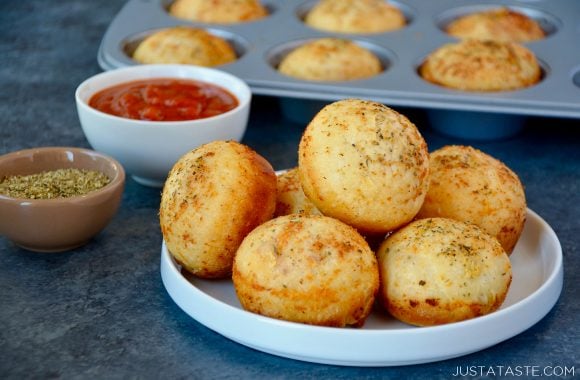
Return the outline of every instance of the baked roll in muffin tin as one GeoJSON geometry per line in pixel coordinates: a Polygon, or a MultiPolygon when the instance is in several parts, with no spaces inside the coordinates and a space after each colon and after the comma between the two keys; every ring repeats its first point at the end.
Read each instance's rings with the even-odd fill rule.
{"type": "Polygon", "coordinates": [[[99,65],[105,70],[138,64],[130,56],[144,37],[160,29],[178,25],[201,27],[229,41],[234,47],[238,56],[237,61],[217,67],[243,79],[248,83],[254,94],[328,101],[351,97],[375,100],[391,106],[405,106],[436,110],[468,111],[493,115],[531,115],[580,118],[580,49],[575,48],[580,37],[580,4],[575,0],[496,1],[450,0],[427,1],[415,0],[389,1],[402,11],[407,21],[406,26],[398,30],[372,34],[344,34],[313,29],[304,23],[304,16],[318,1],[292,0],[262,0],[270,15],[260,20],[235,24],[211,24],[185,21],[169,14],[170,0],[130,0],[113,20],[103,38],[98,54],[99,65]],[[535,54],[542,68],[542,77],[539,83],[523,89],[497,92],[472,92],[450,89],[426,81],[418,74],[418,68],[430,53],[445,44],[459,41],[443,31],[448,23],[460,16],[503,6],[518,11],[534,19],[540,24],[546,35],[543,39],[522,44],[535,54]],[[324,37],[348,38],[371,51],[380,59],[383,70],[377,75],[366,79],[335,82],[301,80],[281,74],[276,68],[284,56],[305,42],[324,37]]]}

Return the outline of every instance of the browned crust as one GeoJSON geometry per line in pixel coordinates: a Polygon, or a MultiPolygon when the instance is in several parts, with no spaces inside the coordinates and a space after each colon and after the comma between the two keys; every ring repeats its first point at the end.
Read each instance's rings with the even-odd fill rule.
{"type": "Polygon", "coordinates": [[[406,22],[404,14],[400,9],[386,1],[382,0],[320,0],[308,13],[305,18],[305,24],[316,29],[342,33],[369,34],[386,32],[396,30],[405,26],[406,22]]]}
{"type": "Polygon", "coordinates": [[[538,83],[541,78],[541,68],[533,52],[525,47],[515,43],[495,41],[464,40],[457,43],[447,44],[432,52],[420,67],[419,72],[424,79],[438,85],[459,90],[491,92],[521,89],[538,83]]]}
{"type": "Polygon", "coordinates": [[[418,218],[435,217],[445,217],[473,223],[484,229],[488,233],[497,238],[506,252],[511,254],[520,237],[525,225],[527,209],[524,187],[516,173],[499,160],[471,146],[449,145],[432,152],[430,156],[430,185],[422,207],[418,214],[418,218]]]}
{"type": "Polygon", "coordinates": [[[431,326],[457,322],[488,314],[498,309],[503,303],[508,293],[506,292],[497,296],[492,303],[488,304],[460,302],[462,301],[441,303],[437,298],[417,299],[409,299],[393,301],[382,295],[380,300],[389,313],[401,321],[412,325],[421,326],[431,326]]]}
{"type": "Polygon", "coordinates": [[[163,190],[159,215],[162,234],[170,252],[185,269],[199,277],[208,278],[222,278],[230,275],[234,254],[245,236],[253,229],[272,217],[275,208],[276,188],[276,176],[270,164],[249,147],[233,141],[217,141],[205,145],[183,156],[175,165],[168,176],[163,190]],[[225,154],[235,158],[229,167],[223,166],[219,156],[225,154]],[[229,176],[223,182],[219,182],[222,175],[229,176]]]}
{"type": "Polygon", "coordinates": [[[385,234],[411,221],[421,206],[428,187],[429,156],[426,143],[415,125],[404,116],[380,103],[358,99],[345,99],[326,106],[315,116],[306,129],[299,144],[299,169],[302,187],[306,195],[324,215],[331,216],[353,226],[365,234],[385,234]]]}
{"type": "Polygon", "coordinates": [[[202,29],[184,26],[176,26],[158,31],[145,38],[138,46],[133,55],[133,59],[141,63],[151,64],[156,63],[170,63],[193,64],[210,67],[224,64],[235,61],[237,58],[234,48],[225,40],[202,29]]]}
{"type": "Polygon", "coordinates": [[[296,78],[315,81],[345,81],[369,78],[378,74],[382,71],[381,62],[374,53],[350,40],[341,38],[320,38],[306,43],[296,48],[283,58],[278,68],[280,73],[296,78]]]}
{"type": "Polygon", "coordinates": [[[268,15],[267,9],[257,0],[175,0],[169,8],[169,12],[172,16],[192,21],[223,24],[230,24],[253,21],[261,19],[268,15]]]}
{"type": "Polygon", "coordinates": [[[307,214],[321,214],[314,204],[307,198],[302,189],[298,168],[296,167],[278,175],[277,186],[277,193],[276,210],[274,214],[275,217],[294,213],[307,214]]]}
{"type": "Polygon", "coordinates": [[[418,220],[396,232],[385,240],[378,251],[381,285],[379,300],[382,306],[394,317],[406,323],[421,326],[429,326],[457,322],[488,314],[498,309],[506,298],[512,279],[511,264],[507,255],[498,242],[475,225],[444,218],[430,218],[418,220]]]}
{"type": "Polygon", "coordinates": [[[448,24],[446,28],[446,32],[451,35],[460,38],[492,39],[496,40],[518,42],[526,42],[533,41],[545,38],[545,33],[537,21],[522,13],[506,7],[502,7],[494,9],[470,14],[461,17],[448,24]]]}
{"type": "Polygon", "coordinates": [[[361,326],[372,309],[379,284],[376,258],[364,240],[354,229],[328,217],[296,214],[276,218],[257,228],[248,235],[235,257],[232,276],[237,295],[245,310],[275,318],[315,325],[340,327],[349,326],[361,326]]]}

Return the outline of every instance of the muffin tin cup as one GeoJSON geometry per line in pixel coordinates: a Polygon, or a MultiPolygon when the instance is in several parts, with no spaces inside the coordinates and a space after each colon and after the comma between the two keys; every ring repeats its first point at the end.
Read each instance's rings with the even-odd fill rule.
{"type": "Polygon", "coordinates": [[[510,115],[494,113],[467,111],[456,111],[450,112],[446,110],[428,110],[427,117],[433,129],[444,135],[467,140],[487,141],[500,140],[510,138],[516,135],[523,130],[527,117],[523,115],[510,115]]]}
{"type": "Polygon", "coordinates": [[[289,0],[285,1],[263,0],[271,14],[262,20],[230,25],[222,25],[191,22],[175,18],[166,11],[170,1],[156,0],[130,0],[111,23],[103,38],[98,54],[99,65],[105,70],[137,64],[127,53],[129,41],[158,29],[180,25],[204,28],[231,41],[239,55],[238,61],[217,67],[246,81],[254,94],[329,102],[339,99],[352,97],[370,99],[392,106],[416,107],[435,111],[440,116],[431,118],[434,129],[446,128],[447,134],[465,138],[494,139],[514,135],[520,128],[510,128],[511,123],[522,119],[513,116],[544,116],[580,118],[580,50],[572,48],[580,36],[577,21],[580,16],[580,4],[574,0],[522,2],[516,1],[475,2],[471,0],[442,0],[435,2],[416,0],[399,0],[391,2],[400,8],[408,19],[408,25],[400,30],[374,34],[346,34],[326,32],[313,29],[303,23],[302,18],[317,1],[289,0]],[[471,92],[449,89],[429,83],[419,76],[417,70],[427,55],[444,44],[459,41],[443,32],[444,25],[455,17],[470,12],[501,6],[507,6],[535,18],[548,34],[545,39],[523,44],[533,51],[541,63],[544,73],[543,79],[536,85],[519,90],[496,92],[471,92]],[[299,80],[280,74],[275,68],[290,46],[295,46],[301,42],[324,37],[338,37],[350,39],[373,50],[383,62],[384,71],[369,79],[339,82],[320,82],[299,80]],[[439,124],[441,111],[459,112],[448,120],[466,119],[452,126],[439,124]],[[490,124],[482,129],[470,126],[483,115],[490,116],[490,124]],[[502,115],[509,116],[502,120],[502,115]]]}

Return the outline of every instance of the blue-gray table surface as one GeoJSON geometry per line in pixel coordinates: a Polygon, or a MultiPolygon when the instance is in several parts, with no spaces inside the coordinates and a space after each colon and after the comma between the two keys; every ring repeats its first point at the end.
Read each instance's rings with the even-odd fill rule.
{"type": "MultiPolygon", "coordinates": [[[[376,368],[341,367],[296,361],[266,354],[233,342],[208,329],[188,316],[172,301],[162,285],[159,270],[161,235],[158,222],[160,190],[141,186],[128,178],[120,210],[108,227],[86,245],[73,251],[59,254],[38,254],[21,249],[0,236],[0,379],[38,378],[197,378],[201,379],[238,378],[429,378],[452,378],[458,367],[465,368],[481,368],[499,371],[499,367],[533,366],[540,369],[552,366],[573,367],[576,377],[580,376],[579,280],[580,188],[580,120],[531,118],[521,133],[508,140],[489,142],[463,141],[439,135],[432,131],[422,109],[399,109],[418,125],[431,150],[447,144],[471,144],[502,160],[518,174],[525,185],[528,205],[550,224],[560,239],[564,257],[564,287],[560,298],[550,313],[530,329],[500,344],[476,353],[447,361],[411,366],[376,368]]],[[[74,0],[52,1],[35,0],[29,1],[3,0],[0,4],[0,154],[26,148],[54,145],[89,147],[80,127],[74,103],[74,89],[86,78],[100,71],[96,58],[100,41],[109,23],[124,4],[123,0],[92,1],[74,0]]],[[[297,147],[304,125],[284,118],[277,99],[272,97],[254,97],[249,126],[243,141],[268,159],[276,169],[288,168],[297,164],[297,147]]]]}

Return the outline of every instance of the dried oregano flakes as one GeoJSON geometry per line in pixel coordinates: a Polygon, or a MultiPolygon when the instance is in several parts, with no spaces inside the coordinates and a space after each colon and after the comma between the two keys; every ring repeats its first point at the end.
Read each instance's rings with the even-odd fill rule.
{"type": "Polygon", "coordinates": [[[66,198],[76,196],[84,195],[101,188],[105,186],[110,182],[110,178],[105,174],[99,171],[72,168],[54,170],[28,175],[22,175],[6,176],[0,180],[0,194],[14,198],[37,199],[45,199],[66,198]]]}

